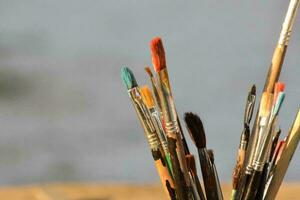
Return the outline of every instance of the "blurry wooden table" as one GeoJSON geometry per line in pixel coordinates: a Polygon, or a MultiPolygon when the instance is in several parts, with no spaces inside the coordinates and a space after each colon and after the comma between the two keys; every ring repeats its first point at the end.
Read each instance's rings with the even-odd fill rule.
{"type": "MultiPolygon", "coordinates": [[[[5,187],[0,187],[0,199],[3,200],[153,200],[166,199],[162,190],[159,185],[141,185],[119,184],[93,184],[69,183],[67,184],[55,184],[39,185],[27,186],[5,187]]],[[[300,184],[294,183],[290,183],[288,184],[283,184],[277,196],[277,199],[282,200],[300,200],[300,184]]],[[[230,184],[223,184],[223,190],[225,199],[229,199],[231,187],[230,184]]]]}

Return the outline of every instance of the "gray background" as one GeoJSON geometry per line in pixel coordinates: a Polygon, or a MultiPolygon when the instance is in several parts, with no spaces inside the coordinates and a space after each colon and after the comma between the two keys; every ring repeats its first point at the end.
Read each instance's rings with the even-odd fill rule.
{"type": "MultiPolygon", "coordinates": [[[[170,76],[177,107],[181,117],[185,111],[196,111],[203,119],[207,133],[208,147],[214,149],[217,166],[221,180],[230,181],[240,134],[242,127],[242,118],[247,90],[252,83],[257,83],[259,94],[262,89],[273,52],[288,5],[288,1],[280,0],[223,1],[209,0],[187,1],[150,1],[142,0],[116,1],[64,0],[36,1],[32,0],[22,1],[7,0],[0,3],[0,184],[17,184],[40,183],[56,181],[122,181],[139,183],[159,181],[143,134],[120,77],[120,67],[124,65],[129,66],[135,73],[140,84],[149,83],[143,69],[146,64],[150,64],[149,41],[154,37],[159,35],[163,38],[166,51],[170,76]]],[[[300,95],[299,87],[300,83],[300,19],[298,15],[280,79],[287,83],[287,96],[280,115],[282,130],[286,133],[299,107],[300,95]]],[[[300,181],[299,148],[284,180],[300,181]]]]}

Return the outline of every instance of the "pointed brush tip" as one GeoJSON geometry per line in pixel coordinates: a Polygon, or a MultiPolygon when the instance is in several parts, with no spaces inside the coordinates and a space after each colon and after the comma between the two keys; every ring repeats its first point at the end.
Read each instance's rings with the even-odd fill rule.
{"type": "Polygon", "coordinates": [[[147,73],[150,77],[153,77],[153,74],[150,67],[148,66],[147,66],[144,68],[147,73]]]}
{"type": "Polygon", "coordinates": [[[203,124],[199,116],[191,112],[187,112],[186,114],[185,112],[184,118],[186,125],[187,128],[192,140],[199,150],[206,147],[206,140],[205,133],[204,129],[203,124]]]}
{"type": "Polygon", "coordinates": [[[256,95],[256,85],[254,83],[251,88],[251,93],[252,95],[256,95]]]}

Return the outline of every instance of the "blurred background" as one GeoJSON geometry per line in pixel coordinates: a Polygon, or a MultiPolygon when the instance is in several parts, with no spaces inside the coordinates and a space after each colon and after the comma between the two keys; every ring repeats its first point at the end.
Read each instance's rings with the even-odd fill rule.
{"type": "MultiPolygon", "coordinates": [[[[220,178],[224,182],[230,182],[241,130],[246,95],[251,84],[255,83],[260,94],[288,5],[287,1],[280,0],[224,1],[209,0],[187,1],[131,0],[127,1],[65,0],[38,1],[34,0],[21,1],[11,0],[0,0],[0,185],[7,185],[58,182],[59,181],[81,181],[151,183],[158,179],[146,141],[126,91],[120,80],[120,67],[126,65],[133,70],[140,84],[149,83],[143,68],[147,64],[151,64],[149,48],[149,41],[156,36],[161,36],[164,42],[171,81],[177,107],[181,117],[185,111],[197,112],[203,120],[207,134],[208,148],[214,149],[216,162],[220,178]]],[[[287,96],[280,114],[281,126],[285,135],[299,109],[300,95],[299,87],[300,83],[300,16],[298,14],[280,80],[287,83],[287,96]]],[[[300,181],[300,153],[298,149],[292,161],[285,179],[287,181],[300,181]]],[[[192,150],[196,150],[189,140],[192,150]]]]}

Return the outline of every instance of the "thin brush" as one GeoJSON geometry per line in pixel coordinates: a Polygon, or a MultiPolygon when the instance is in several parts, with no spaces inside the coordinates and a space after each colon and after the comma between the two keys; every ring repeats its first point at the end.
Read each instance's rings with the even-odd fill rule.
{"type": "Polygon", "coordinates": [[[275,103],[276,103],[279,92],[284,92],[285,88],[285,84],[282,82],[276,82],[274,89],[274,93],[273,98],[274,96],[273,101],[273,107],[275,103]]]}
{"type": "Polygon", "coordinates": [[[272,160],[272,158],[274,154],[276,147],[278,143],[279,138],[281,133],[281,129],[279,127],[278,132],[277,130],[274,136],[272,141],[272,145],[270,153],[269,161],[271,162],[272,160]]]}
{"type": "Polygon", "coordinates": [[[269,185],[265,193],[264,199],[267,200],[275,199],[276,195],[281,184],[288,167],[290,162],[297,147],[300,139],[300,110],[299,110],[296,117],[290,132],[288,136],[281,155],[275,168],[274,171],[272,178],[270,181],[269,185]]]}
{"type": "Polygon", "coordinates": [[[168,167],[172,176],[172,167],[169,149],[168,148],[167,140],[165,136],[164,130],[162,126],[162,121],[161,123],[160,115],[156,109],[155,108],[155,104],[153,96],[148,86],[145,86],[140,89],[142,98],[145,103],[145,104],[151,115],[153,123],[157,133],[158,133],[158,137],[162,146],[168,167]]]}
{"type": "Polygon", "coordinates": [[[161,93],[165,93],[162,95],[166,95],[167,92],[170,99],[173,103],[173,109],[175,113],[176,117],[177,128],[179,128],[179,133],[181,141],[185,154],[186,155],[190,154],[188,146],[184,136],[182,128],[178,116],[174,102],[173,95],[172,97],[171,87],[169,79],[167,67],[166,62],[165,53],[162,41],[160,37],[157,37],[152,40],[150,44],[152,60],[153,65],[156,72],[158,76],[159,81],[164,90],[161,90],[161,93]]]}
{"type": "Polygon", "coordinates": [[[157,88],[157,84],[152,72],[149,66],[147,66],[146,65],[145,70],[147,73],[150,79],[151,83],[155,98],[156,103],[160,113],[161,112],[163,111],[161,111],[162,109],[162,108],[159,95],[159,90],[157,88]]]}
{"type": "Polygon", "coordinates": [[[222,191],[221,192],[221,187],[217,171],[215,164],[214,154],[212,149],[208,149],[207,151],[208,155],[213,167],[215,182],[217,183],[218,193],[219,193],[218,196],[223,198],[222,191]]]}
{"type": "MultiPolygon", "coordinates": [[[[275,104],[275,108],[272,113],[268,123],[266,127],[268,127],[266,129],[259,139],[261,139],[258,143],[257,150],[254,158],[253,167],[253,171],[250,177],[248,187],[246,191],[244,199],[246,200],[250,200],[255,198],[257,193],[258,188],[261,178],[264,167],[268,159],[268,153],[271,146],[272,140],[272,131],[271,126],[272,128],[276,118],[278,114],[281,106],[284,99],[284,93],[279,93],[277,103],[275,104]]],[[[271,101],[265,105],[260,108],[265,112],[270,108],[267,107],[270,107],[271,101]]],[[[261,127],[264,124],[260,124],[261,127]]]]}
{"type": "Polygon", "coordinates": [[[238,185],[238,181],[240,177],[242,167],[244,162],[246,149],[247,149],[248,141],[249,140],[250,128],[249,128],[255,104],[256,94],[256,89],[255,85],[253,85],[248,93],[246,105],[244,115],[244,126],[240,139],[239,149],[238,152],[236,165],[234,169],[233,175],[233,179],[232,184],[233,182],[233,187],[231,197],[232,200],[234,200],[236,195],[236,190],[238,185]]]}
{"type": "Polygon", "coordinates": [[[219,184],[216,182],[217,178],[215,176],[214,169],[209,157],[208,154],[206,147],[206,140],[204,128],[201,119],[196,115],[190,112],[186,113],[185,113],[184,117],[186,124],[186,126],[193,142],[197,148],[199,156],[200,163],[202,174],[205,190],[206,195],[207,199],[214,199],[218,200],[223,199],[223,196],[220,194],[221,188],[219,188],[219,184]]]}
{"type": "Polygon", "coordinates": [[[158,172],[164,189],[170,200],[176,200],[176,196],[174,188],[174,184],[160,150],[160,146],[154,126],[152,122],[149,114],[143,101],[142,100],[139,88],[135,78],[132,72],[128,67],[123,67],[121,73],[121,77],[127,89],[130,98],[132,102],[144,131],[151,150],[152,156],[155,162],[155,165],[158,172]]]}
{"type": "Polygon", "coordinates": [[[195,173],[196,167],[194,164],[195,164],[194,156],[191,153],[190,155],[186,155],[186,160],[188,169],[191,182],[192,189],[194,198],[196,200],[203,200],[203,199],[200,195],[198,188],[198,185],[197,185],[195,173]]]}
{"type": "Polygon", "coordinates": [[[178,125],[178,119],[174,102],[171,91],[166,64],[165,54],[162,42],[160,38],[154,38],[150,43],[152,59],[152,62],[158,76],[158,90],[160,90],[161,95],[159,96],[160,98],[167,137],[168,145],[171,157],[172,162],[172,166],[174,174],[174,179],[176,188],[182,188],[179,192],[180,197],[178,198],[183,200],[191,198],[191,183],[188,171],[185,157],[185,153],[183,143],[181,137],[182,134],[178,125]],[[176,162],[179,161],[179,164],[176,162]]]}
{"type": "MultiPolygon", "coordinates": [[[[159,110],[162,116],[162,113],[161,102],[159,96],[163,94],[160,94],[160,90],[157,89],[157,86],[156,81],[150,68],[151,67],[147,67],[149,66],[145,67],[145,71],[146,71],[150,79],[152,86],[155,97],[155,100],[159,110]]],[[[190,153],[186,140],[184,136],[183,131],[177,114],[177,119],[179,128],[181,133],[181,138],[183,143],[185,154],[185,155],[189,155],[190,153]]]]}
{"type": "Polygon", "coordinates": [[[201,200],[205,200],[206,199],[200,182],[198,177],[197,172],[196,164],[194,155],[190,154],[188,155],[186,155],[187,164],[188,166],[189,172],[191,172],[192,178],[194,180],[196,187],[198,193],[201,200]]]}

